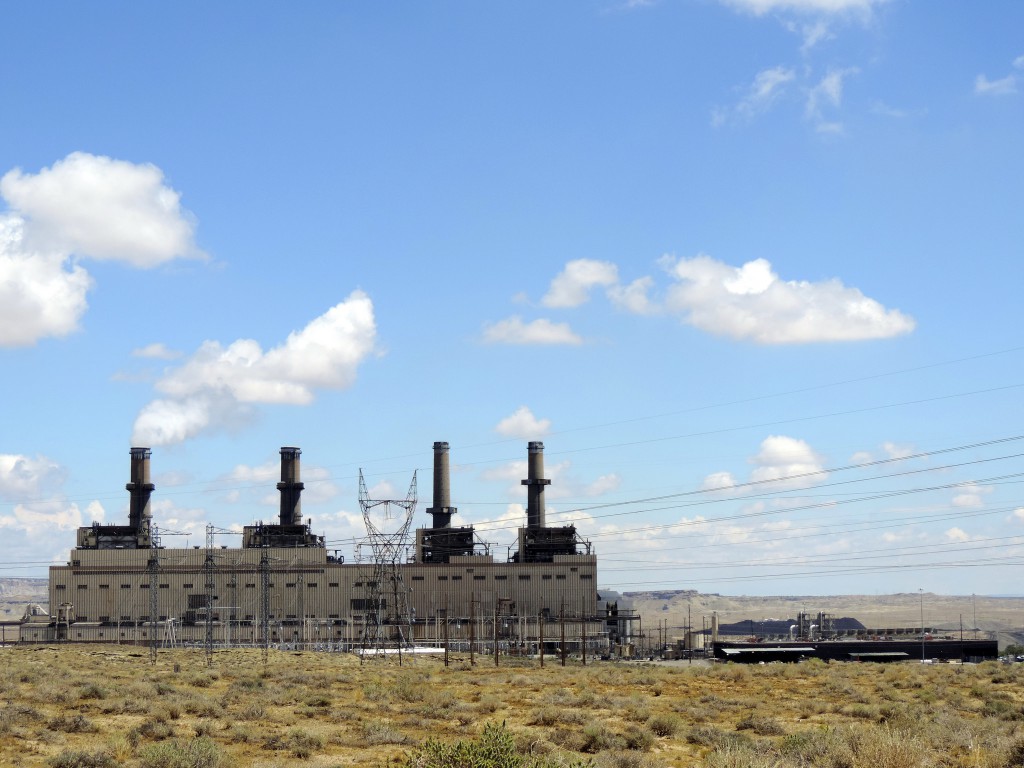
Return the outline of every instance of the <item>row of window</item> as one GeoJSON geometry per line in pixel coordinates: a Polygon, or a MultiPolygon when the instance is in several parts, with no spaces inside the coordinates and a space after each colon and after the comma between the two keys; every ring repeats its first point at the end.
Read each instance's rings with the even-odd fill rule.
{"type": "MultiPolygon", "coordinates": [[[[518,581],[530,581],[532,577],[528,574],[519,574],[518,581]]],[[[493,576],[495,581],[504,581],[508,579],[507,575],[502,574],[493,576]]],[[[593,580],[592,574],[580,574],[579,578],[583,580],[593,580]]],[[[485,575],[474,575],[473,580],[478,581],[487,580],[485,575]]],[[[413,575],[411,581],[423,581],[425,576],[413,575]]],[[[444,575],[437,576],[438,581],[448,581],[450,576],[444,575]]],[[[253,583],[247,583],[243,586],[247,589],[255,589],[257,585],[253,583]]],[[[58,584],[54,586],[56,590],[66,590],[66,584],[58,584]]],[[[77,590],[85,590],[89,588],[87,584],[77,584],[77,590]]],[[[312,582],[305,585],[310,589],[318,588],[318,583],[312,582]]],[[[553,578],[551,574],[541,574],[542,580],[549,580],[553,578]]],[[[553,576],[557,580],[565,580],[566,576],[562,574],[557,574],[553,576]]],[[[137,585],[141,589],[151,588],[148,582],[137,585]]],[[[328,587],[336,589],[340,586],[338,582],[331,582],[328,587]]],[[[296,588],[297,583],[285,583],[286,588],[296,588]]],[[[132,589],[132,584],[121,584],[121,589],[132,589]]],[[[159,589],[170,589],[170,584],[159,584],[159,589]]],[[[450,577],[452,581],[462,580],[462,576],[456,575],[450,577]]],[[[98,589],[110,589],[108,584],[99,584],[98,589]]],[[[188,589],[193,588],[193,584],[183,584],[181,588],[188,589]]],[[[355,582],[354,587],[364,587],[363,582],[355,582]]],[[[368,582],[366,586],[377,586],[372,582],[368,582]]],[[[274,584],[270,582],[269,587],[273,588],[274,584]]]]}

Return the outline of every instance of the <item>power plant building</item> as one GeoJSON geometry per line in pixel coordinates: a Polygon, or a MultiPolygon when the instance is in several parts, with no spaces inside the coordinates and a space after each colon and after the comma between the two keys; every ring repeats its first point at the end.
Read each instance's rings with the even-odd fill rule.
{"type": "Polygon", "coordinates": [[[278,523],[256,523],[243,527],[241,547],[214,547],[208,531],[207,547],[163,548],[153,520],[150,499],[155,487],[150,476],[151,450],[139,447],[131,448],[128,526],[94,524],[79,529],[68,564],[49,568],[50,617],[36,617],[21,626],[21,642],[186,643],[214,640],[217,645],[284,644],[347,649],[373,642],[431,644],[444,637],[455,642],[497,639],[503,647],[536,650],[542,640],[547,648],[564,634],[567,647],[599,647],[609,642],[605,616],[598,615],[597,558],[573,526],[547,527],[544,498],[543,443],[529,442],[527,519],[518,532],[517,548],[500,560],[478,543],[473,526],[453,526],[447,443],[434,443],[433,492],[430,527],[418,528],[388,564],[380,561],[387,548],[374,548],[374,558],[351,564],[327,549],[323,536],[315,535],[301,513],[300,448],[281,447],[280,511],[278,523]]]}

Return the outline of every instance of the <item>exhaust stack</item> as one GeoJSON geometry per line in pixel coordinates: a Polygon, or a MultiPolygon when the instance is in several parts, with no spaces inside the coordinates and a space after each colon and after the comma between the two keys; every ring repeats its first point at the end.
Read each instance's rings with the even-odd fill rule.
{"type": "Polygon", "coordinates": [[[433,502],[431,507],[426,510],[433,518],[432,529],[450,528],[452,515],[458,510],[451,506],[450,496],[449,453],[449,444],[445,442],[433,442],[434,453],[433,466],[433,502]]]}
{"type": "Polygon", "coordinates": [[[528,488],[527,521],[527,528],[542,528],[546,526],[546,519],[544,495],[544,487],[551,483],[550,479],[543,479],[544,470],[543,457],[544,443],[539,441],[530,441],[528,445],[528,478],[520,482],[528,488]]]}
{"type": "Polygon", "coordinates": [[[300,495],[305,486],[300,480],[300,460],[301,450],[296,447],[282,447],[280,451],[281,461],[281,481],[277,485],[280,495],[280,523],[282,525],[302,525],[301,502],[300,495]]]}
{"type": "Polygon", "coordinates": [[[137,531],[145,530],[149,531],[151,527],[152,517],[150,502],[150,497],[155,487],[150,478],[150,467],[151,449],[147,447],[132,447],[130,451],[131,459],[130,481],[125,487],[130,493],[129,526],[137,531]]]}

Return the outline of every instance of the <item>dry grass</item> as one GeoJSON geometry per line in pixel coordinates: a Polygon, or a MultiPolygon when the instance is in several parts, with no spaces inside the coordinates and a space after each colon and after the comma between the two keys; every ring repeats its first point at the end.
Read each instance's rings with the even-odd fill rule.
{"type": "Polygon", "coordinates": [[[499,669],[487,658],[470,670],[467,658],[446,669],[437,658],[420,658],[401,667],[391,661],[366,661],[347,655],[273,652],[264,670],[259,651],[219,651],[211,670],[200,651],[161,651],[157,665],[150,665],[147,652],[122,647],[0,648],[0,765],[60,768],[248,768],[406,765],[427,738],[449,743],[479,737],[486,724],[503,724],[524,765],[592,764],[597,768],[656,768],[660,766],[891,768],[918,766],[992,768],[1024,765],[1024,665],[822,664],[744,666],[660,665],[602,662],[585,667],[505,661],[499,669]]]}

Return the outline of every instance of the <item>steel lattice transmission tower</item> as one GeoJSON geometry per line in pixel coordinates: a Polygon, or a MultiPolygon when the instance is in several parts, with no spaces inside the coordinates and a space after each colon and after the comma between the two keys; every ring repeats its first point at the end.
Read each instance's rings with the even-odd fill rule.
{"type": "Polygon", "coordinates": [[[402,649],[412,643],[412,618],[409,606],[408,591],[404,583],[401,565],[409,544],[409,533],[417,501],[417,481],[415,471],[405,499],[399,500],[370,500],[361,469],[359,476],[359,499],[372,553],[372,563],[366,567],[363,576],[365,595],[363,606],[364,618],[363,649],[381,653],[387,646],[402,649]],[[390,531],[383,530],[375,519],[387,522],[397,521],[397,525],[390,531]]]}

